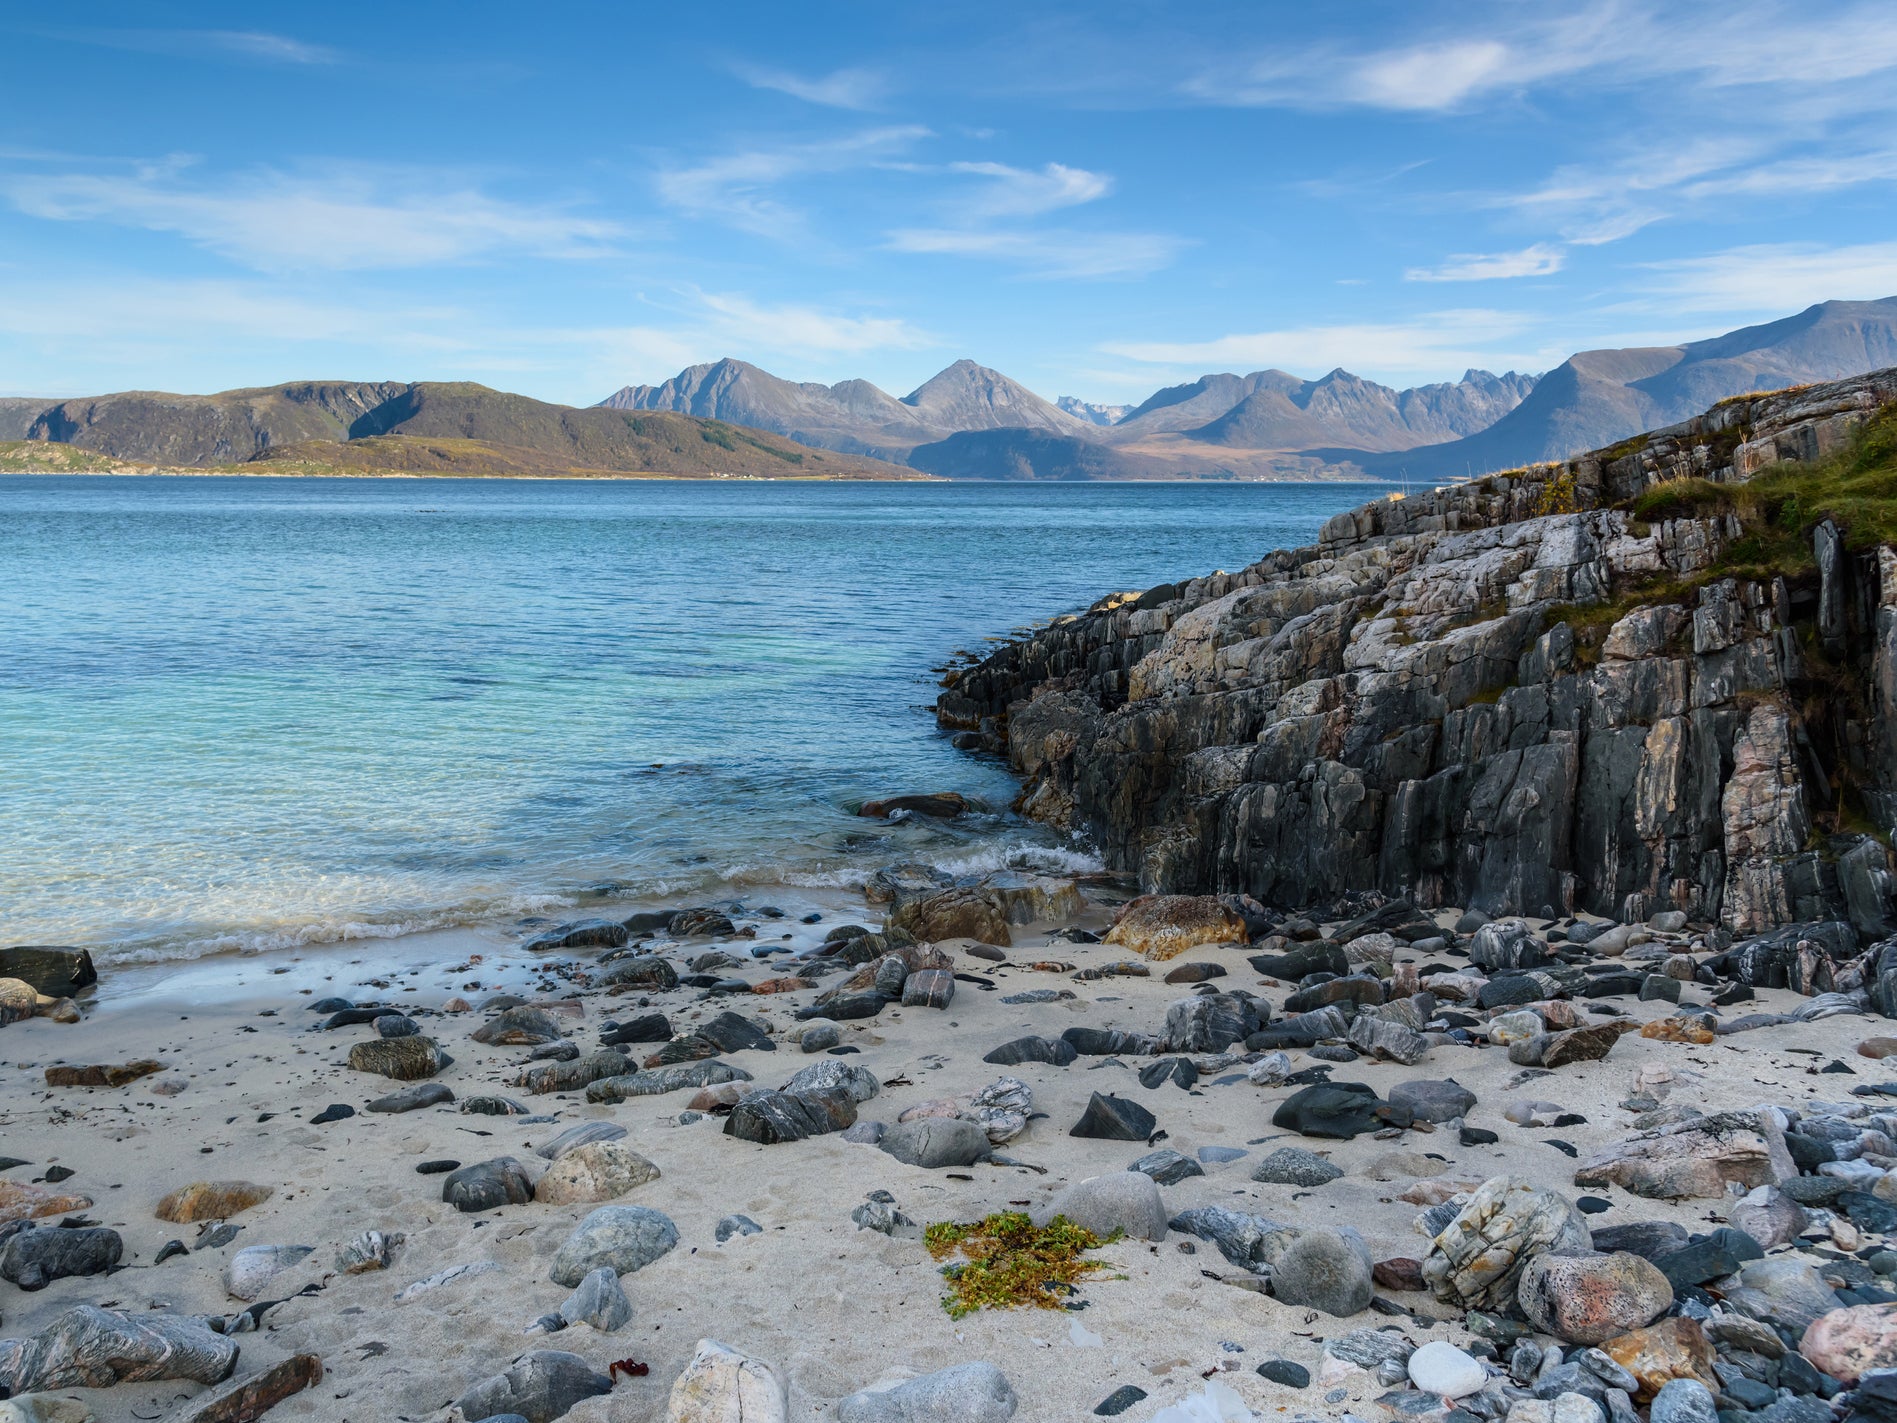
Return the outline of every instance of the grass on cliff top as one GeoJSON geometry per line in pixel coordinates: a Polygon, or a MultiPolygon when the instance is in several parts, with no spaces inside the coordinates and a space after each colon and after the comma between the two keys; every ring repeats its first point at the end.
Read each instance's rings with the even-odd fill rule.
{"type": "Polygon", "coordinates": [[[1101,1276],[1107,1265],[1086,1258],[1086,1253],[1119,1238],[1119,1231],[1104,1239],[1060,1216],[1038,1229],[1024,1212],[999,1212],[973,1223],[940,1222],[927,1227],[924,1240],[933,1258],[940,1260],[958,1249],[967,1259],[945,1266],[941,1272],[950,1286],[941,1303],[951,1318],[959,1319],[980,1309],[1029,1307],[1060,1310],[1078,1282],[1101,1276]]]}
{"type": "Polygon", "coordinates": [[[1847,548],[1862,551],[1897,540],[1897,407],[1892,405],[1864,424],[1845,448],[1813,463],[1784,463],[1765,469],[1744,484],[1717,484],[1697,478],[1668,481],[1646,489],[1626,506],[1636,518],[1649,521],[1732,512],[1740,518],[1747,531],[1727,549],[1715,571],[1716,575],[1795,576],[1814,570],[1811,531],[1828,516],[1840,527],[1847,548]]]}
{"type": "Polygon", "coordinates": [[[46,441],[0,441],[0,473],[114,473],[136,468],[126,462],[74,446],[46,441]]]}

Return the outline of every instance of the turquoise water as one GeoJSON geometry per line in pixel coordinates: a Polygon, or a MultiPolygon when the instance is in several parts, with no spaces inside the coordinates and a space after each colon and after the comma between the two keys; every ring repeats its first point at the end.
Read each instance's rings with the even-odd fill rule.
{"type": "Polygon", "coordinates": [[[642,898],[768,896],[768,886],[850,885],[887,860],[920,856],[967,871],[1006,863],[1085,864],[1084,853],[1005,812],[1015,787],[1000,765],[952,751],[927,714],[938,666],[956,651],[1119,590],[1246,564],[1273,547],[1308,542],[1325,517],[1375,494],[1366,486],[863,484],[5,477],[0,489],[0,904],[6,941],[86,944],[127,960],[331,942],[642,898]],[[872,794],[958,788],[995,808],[963,823],[870,823],[850,811],[872,794]]]}

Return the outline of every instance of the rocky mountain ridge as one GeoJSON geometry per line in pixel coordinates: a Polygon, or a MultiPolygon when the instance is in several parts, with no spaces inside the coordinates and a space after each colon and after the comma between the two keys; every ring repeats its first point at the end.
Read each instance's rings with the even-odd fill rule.
{"type": "Polygon", "coordinates": [[[915,477],[910,471],[866,458],[813,449],[776,434],[687,415],[560,406],[470,383],[336,382],[307,381],[200,396],[138,391],[50,403],[23,425],[26,442],[70,447],[109,459],[167,468],[206,468],[268,465],[289,472],[489,474],[554,477],[637,473],[763,477],[915,477]]]}
{"type": "Polygon", "coordinates": [[[1025,779],[1021,810],[1084,835],[1148,891],[1245,894],[1284,908],[1336,903],[1363,892],[1504,914],[1598,913],[1633,921],[1675,907],[1742,934],[1797,920],[1850,917],[1864,933],[1891,933],[1889,834],[1897,827],[1897,557],[1888,523],[1840,524],[1823,501],[1866,480],[1888,502],[1897,478],[1897,369],[1849,380],[1724,403],[1691,420],[1577,459],[1364,506],[1330,520],[1315,546],[1272,553],[1246,569],[1104,599],[949,675],[936,714],[964,745],[1006,754],[1025,779]]]}

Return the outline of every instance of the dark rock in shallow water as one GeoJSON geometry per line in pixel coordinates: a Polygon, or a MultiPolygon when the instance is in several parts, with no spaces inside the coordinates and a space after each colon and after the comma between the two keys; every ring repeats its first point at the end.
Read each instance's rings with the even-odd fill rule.
{"type": "Polygon", "coordinates": [[[1079,1120],[1068,1134],[1072,1137],[1115,1140],[1145,1141],[1156,1129],[1156,1120],[1151,1112],[1135,1101],[1095,1092],[1079,1120]]]}
{"type": "Polygon", "coordinates": [[[325,1031],[372,1023],[379,1018],[386,1016],[402,1016],[399,1010],[392,1007],[350,1007],[335,1012],[321,1025],[325,1031]]]}
{"type": "Polygon", "coordinates": [[[1281,1103],[1271,1119],[1274,1126],[1308,1136],[1333,1139],[1349,1139],[1364,1133],[1381,1129],[1386,1123],[1377,1113],[1382,1104],[1368,1085],[1356,1083],[1327,1083],[1303,1088],[1281,1103]]]}
{"type": "Polygon", "coordinates": [[[1126,1169],[1148,1175],[1159,1185],[1170,1186],[1190,1177],[1204,1175],[1203,1166],[1197,1161],[1171,1148],[1161,1148],[1137,1159],[1126,1169]]]}
{"type": "Polygon", "coordinates": [[[631,932],[623,922],[595,919],[562,924],[531,939],[523,947],[532,952],[594,947],[615,948],[626,944],[631,939],[631,932]]]}
{"type": "Polygon", "coordinates": [[[1012,1066],[1031,1062],[1062,1066],[1073,1063],[1077,1055],[1072,1044],[1062,1039],[1029,1036],[1010,1041],[992,1050],[982,1058],[983,1062],[992,1065],[1012,1066]]]}
{"type": "Polygon", "coordinates": [[[453,1091],[443,1083],[427,1082],[390,1093],[372,1100],[366,1106],[366,1111],[388,1114],[404,1113],[456,1100],[453,1091]]]}
{"type": "Polygon", "coordinates": [[[597,1372],[579,1355],[553,1350],[535,1350],[521,1356],[502,1372],[473,1385],[454,1402],[460,1416],[473,1420],[488,1420],[514,1413],[533,1423],[547,1423],[568,1413],[580,1400],[612,1392],[612,1378],[597,1372]]]}
{"type": "Polygon", "coordinates": [[[598,983],[615,994],[632,991],[663,992],[678,987],[680,979],[677,971],[669,961],[653,955],[645,954],[616,960],[599,976],[598,983]]]}
{"type": "Polygon", "coordinates": [[[669,1041],[674,1035],[672,1026],[663,1013],[651,1013],[633,1019],[625,1023],[602,1028],[599,1039],[602,1046],[616,1046],[669,1041]]]}
{"type": "Polygon", "coordinates": [[[512,1204],[525,1204],[533,1199],[533,1182],[525,1167],[513,1157],[500,1157],[458,1169],[448,1176],[443,1186],[442,1200],[463,1213],[476,1213],[512,1204]]]}
{"type": "Polygon", "coordinates": [[[123,1252],[123,1242],[117,1231],[101,1227],[69,1228],[31,1227],[11,1233],[0,1246],[0,1277],[27,1291],[35,1291],[61,1278],[90,1276],[103,1273],[119,1263],[123,1252]]]}
{"type": "Polygon", "coordinates": [[[98,976],[89,951],[82,948],[42,946],[0,947],[0,978],[11,978],[26,982],[39,994],[57,998],[70,997],[97,982],[98,976]]]}
{"type": "Polygon", "coordinates": [[[725,1121],[724,1134],[760,1144],[778,1144],[843,1130],[856,1122],[856,1100],[843,1089],[813,1089],[795,1093],[770,1091],[755,1093],[739,1101],[725,1121]]]}

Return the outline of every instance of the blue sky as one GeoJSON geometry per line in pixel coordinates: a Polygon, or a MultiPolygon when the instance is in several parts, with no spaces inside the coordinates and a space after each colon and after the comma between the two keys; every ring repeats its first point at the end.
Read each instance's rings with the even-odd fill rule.
{"type": "Polygon", "coordinates": [[[1670,343],[1785,314],[1820,299],[1897,295],[1897,15],[1886,0],[1698,4],[984,5],[353,4],[27,3],[0,17],[10,92],[0,124],[0,393],[68,395],[134,387],[202,391],[297,378],[469,379],[575,404],[727,354],[802,380],[864,376],[899,395],[962,355],[1002,369],[1044,394],[1122,402],[1211,369],[1349,370],[1397,384],[1457,377],[1467,365],[1544,370],[1578,347],[1670,343]]]}

